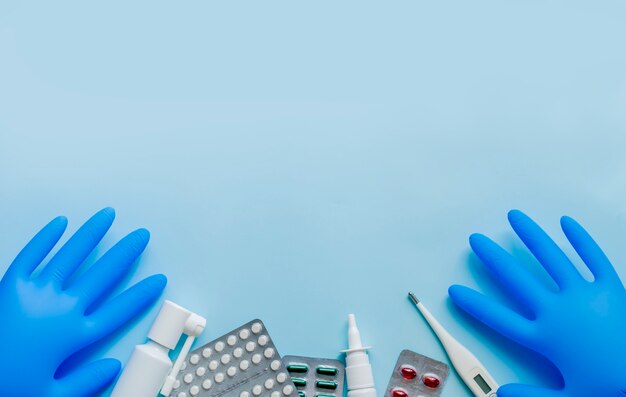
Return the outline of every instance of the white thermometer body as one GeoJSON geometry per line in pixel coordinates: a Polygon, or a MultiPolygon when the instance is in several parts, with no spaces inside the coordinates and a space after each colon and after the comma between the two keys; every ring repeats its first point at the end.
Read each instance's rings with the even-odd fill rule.
{"type": "Polygon", "coordinates": [[[499,386],[476,357],[466,348],[446,331],[443,327],[417,298],[413,293],[409,293],[409,296],[439,339],[451,362],[456,371],[475,397],[497,397],[496,393],[499,386]]]}

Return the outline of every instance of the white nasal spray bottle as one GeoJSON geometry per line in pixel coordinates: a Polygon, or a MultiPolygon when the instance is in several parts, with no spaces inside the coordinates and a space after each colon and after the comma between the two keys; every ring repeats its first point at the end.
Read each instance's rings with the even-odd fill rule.
{"type": "Polygon", "coordinates": [[[348,392],[346,397],[377,397],[374,382],[372,370],[366,350],[371,347],[363,347],[361,340],[360,333],[357,327],[355,316],[354,314],[349,314],[348,319],[349,324],[348,333],[349,349],[341,351],[346,353],[346,379],[348,392]]]}
{"type": "Polygon", "coordinates": [[[144,344],[136,346],[112,392],[111,397],[155,397],[159,392],[165,396],[169,396],[181,366],[190,350],[195,338],[202,333],[206,325],[206,319],[170,301],[165,301],[148,335],[148,341],[144,344]],[[188,336],[174,365],[169,357],[169,352],[176,348],[179,340],[183,334],[188,336]]]}

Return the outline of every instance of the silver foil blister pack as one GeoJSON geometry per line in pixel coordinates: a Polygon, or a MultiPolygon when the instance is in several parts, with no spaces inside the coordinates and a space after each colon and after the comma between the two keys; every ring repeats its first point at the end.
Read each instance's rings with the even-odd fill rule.
{"type": "Polygon", "coordinates": [[[255,319],[235,329],[191,352],[181,368],[170,397],[297,397],[297,391],[288,374],[277,350],[262,321],[255,319]]]}

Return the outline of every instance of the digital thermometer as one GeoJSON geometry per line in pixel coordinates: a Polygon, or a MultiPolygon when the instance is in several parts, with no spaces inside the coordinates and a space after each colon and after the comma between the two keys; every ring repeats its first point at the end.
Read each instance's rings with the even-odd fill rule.
{"type": "Polygon", "coordinates": [[[497,397],[496,393],[498,386],[495,381],[476,357],[465,347],[448,333],[412,292],[409,292],[409,296],[437,336],[445,350],[453,366],[461,378],[473,394],[477,397],[497,397]]]}

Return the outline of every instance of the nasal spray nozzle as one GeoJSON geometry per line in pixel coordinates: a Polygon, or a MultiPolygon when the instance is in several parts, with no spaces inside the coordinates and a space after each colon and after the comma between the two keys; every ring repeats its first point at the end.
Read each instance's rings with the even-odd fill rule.
{"type": "Polygon", "coordinates": [[[362,343],[360,333],[357,327],[355,316],[354,314],[349,314],[348,319],[348,349],[341,352],[346,352],[346,377],[348,392],[348,397],[376,397],[376,393],[373,376],[372,369],[367,352],[370,347],[364,347],[362,343]]]}
{"type": "Polygon", "coordinates": [[[206,319],[170,301],[165,301],[147,337],[148,341],[144,344],[136,346],[110,397],[153,397],[159,393],[169,397],[182,365],[195,339],[203,332],[206,325],[206,319]],[[175,349],[182,335],[186,335],[186,339],[174,365],[169,357],[169,352],[175,349]]]}

